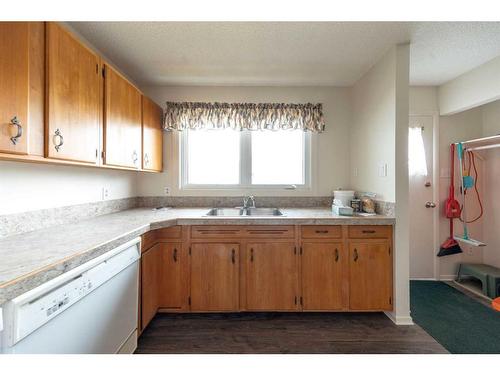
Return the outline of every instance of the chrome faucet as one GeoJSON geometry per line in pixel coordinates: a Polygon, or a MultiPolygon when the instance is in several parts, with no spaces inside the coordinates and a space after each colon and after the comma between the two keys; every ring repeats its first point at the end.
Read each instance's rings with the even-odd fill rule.
{"type": "Polygon", "coordinates": [[[255,200],[254,196],[245,196],[243,200],[243,207],[244,209],[251,208],[255,208],[255,200]],[[251,206],[250,204],[251,201],[251,206]]]}

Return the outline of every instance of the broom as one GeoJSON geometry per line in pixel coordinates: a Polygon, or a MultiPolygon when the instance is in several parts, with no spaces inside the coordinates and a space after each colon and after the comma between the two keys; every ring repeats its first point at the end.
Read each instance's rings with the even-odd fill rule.
{"type": "Polygon", "coordinates": [[[450,221],[450,233],[449,237],[441,246],[439,251],[437,255],[439,257],[456,254],[463,253],[458,243],[454,238],[453,222],[454,218],[458,218],[461,214],[461,210],[459,202],[455,199],[454,194],[454,153],[455,145],[451,143],[450,148],[450,152],[451,160],[450,171],[451,179],[448,198],[445,204],[445,215],[450,221]]]}

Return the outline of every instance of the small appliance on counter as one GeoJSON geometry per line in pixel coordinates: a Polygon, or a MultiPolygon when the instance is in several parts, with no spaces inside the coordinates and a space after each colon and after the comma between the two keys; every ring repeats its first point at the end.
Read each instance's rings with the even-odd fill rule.
{"type": "Polygon", "coordinates": [[[332,210],[333,214],[343,216],[351,216],[353,215],[353,211],[352,207],[348,206],[345,206],[343,202],[341,200],[334,198],[332,206],[332,210]]]}
{"type": "Polygon", "coordinates": [[[351,200],[355,198],[355,192],[352,190],[346,190],[338,189],[340,190],[336,190],[332,193],[334,194],[334,199],[335,199],[341,202],[341,206],[347,207],[351,207],[351,200]]]}

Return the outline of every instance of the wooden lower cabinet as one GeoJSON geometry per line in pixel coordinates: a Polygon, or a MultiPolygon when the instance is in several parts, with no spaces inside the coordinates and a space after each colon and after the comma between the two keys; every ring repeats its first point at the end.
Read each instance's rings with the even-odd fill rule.
{"type": "Polygon", "coordinates": [[[191,311],[239,311],[239,243],[197,243],[191,245],[191,271],[190,294],[190,303],[191,311]]]}
{"type": "Polygon", "coordinates": [[[324,311],[341,310],[343,307],[343,286],[346,255],[344,251],[344,247],[342,242],[306,242],[302,244],[301,255],[302,310],[317,311],[324,311]]]}
{"type": "Polygon", "coordinates": [[[349,274],[350,310],[366,310],[370,311],[392,310],[392,259],[390,243],[387,241],[366,240],[362,241],[351,241],[349,244],[349,274]]]}
{"type": "Polygon", "coordinates": [[[141,330],[145,328],[156,314],[159,307],[159,302],[161,283],[161,268],[162,248],[162,244],[156,244],[141,254],[141,260],[141,330]]]}
{"type": "Polygon", "coordinates": [[[161,253],[161,258],[159,309],[178,310],[182,310],[186,308],[188,300],[187,277],[186,277],[188,269],[187,264],[187,253],[181,243],[160,243],[161,253]]]}
{"type": "Polygon", "coordinates": [[[298,309],[298,296],[297,251],[294,242],[273,242],[268,241],[256,243],[248,243],[246,247],[246,258],[245,262],[246,272],[245,282],[246,296],[246,310],[257,311],[286,311],[298,309]]]}

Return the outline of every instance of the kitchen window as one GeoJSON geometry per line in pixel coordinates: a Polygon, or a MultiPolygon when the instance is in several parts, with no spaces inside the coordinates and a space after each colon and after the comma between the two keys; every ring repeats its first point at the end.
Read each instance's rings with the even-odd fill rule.
{"type": "Polygon", "coordinates": [[[181,134],[181,184],[183,189],[229,189],[252,188],[270,188],[285,189],[308,188],[310,184],[310,153],[311,133],[300,130],[279,130],[275,131],[267,130],[257,131],[225,129],[202,129],[190,130],[186,129],[181,134]]]}

